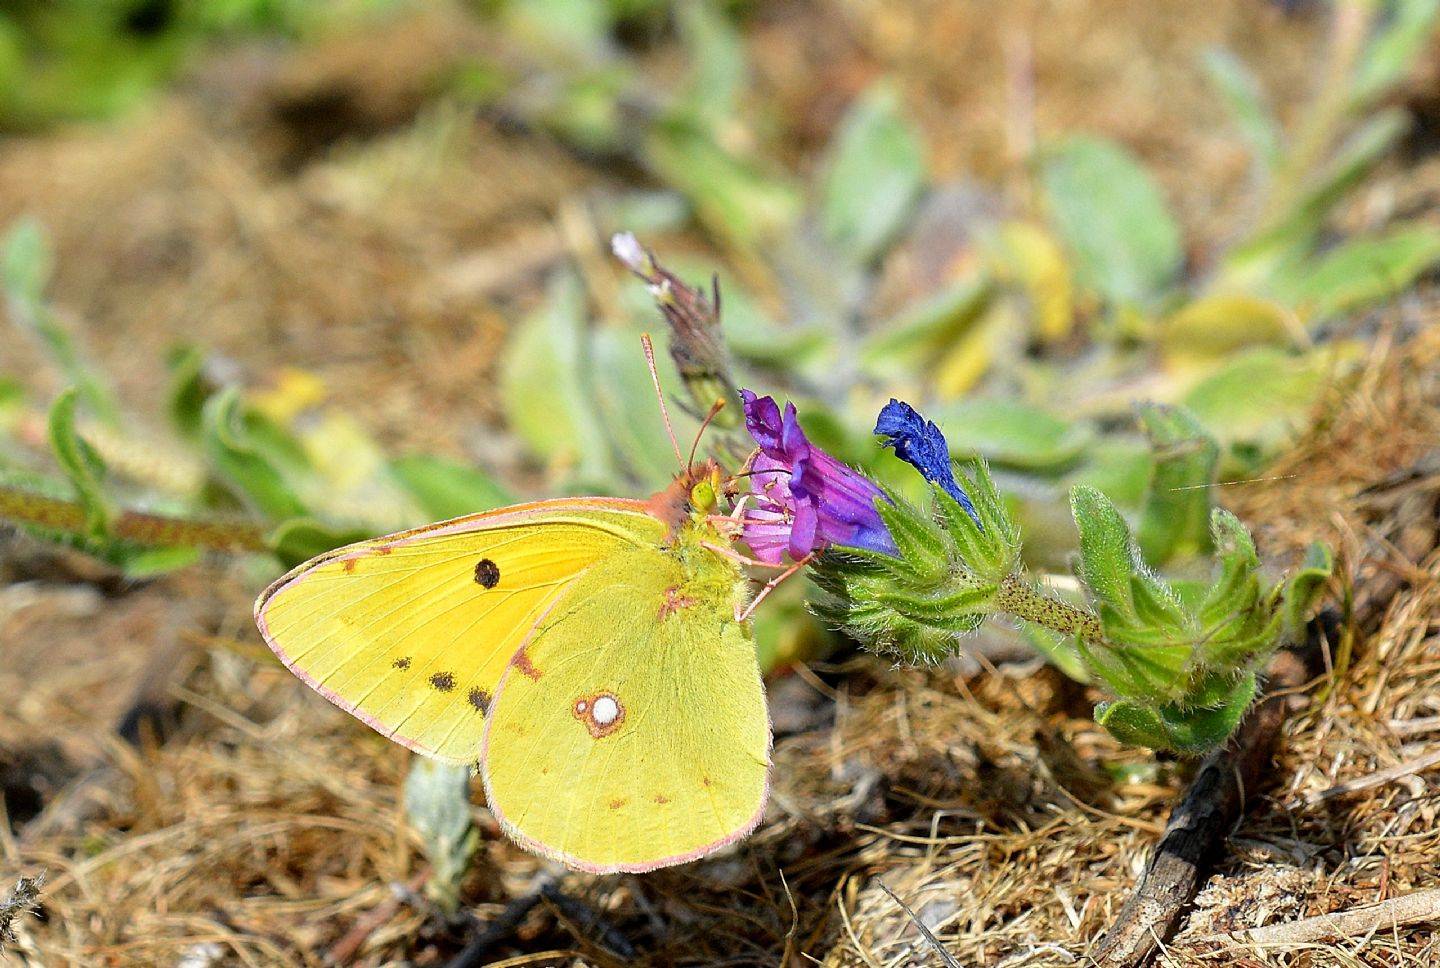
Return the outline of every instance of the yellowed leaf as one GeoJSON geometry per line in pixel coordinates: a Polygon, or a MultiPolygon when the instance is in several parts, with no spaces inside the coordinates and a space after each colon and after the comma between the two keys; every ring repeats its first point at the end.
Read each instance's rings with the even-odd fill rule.
{"type": "Polygon", "coordinates": [[[1037,225],[1027,222],[1015,221],[1003,225],[998,233],[994,271],[1002,280],[1017,287],[1030,302],[1032,324],[1039,340],[1049,343],[1064,339],[1072,331],[1075,318],[1075,296],[1071,268],[1062,248],[1053,236],[1037,225]]]}
{"type": "Polygon", "coordinates": [[[1244,294],[1217,294],[1202,297],[1187,304],[1163,320],[1158,329],[1158,341],[1168,364],[1183,367],[1209,362],[1246,348],[1265,345],[1284,347],[1294,345],[1300,332],[1299,322],[1290,311],[1275,302],[1244,294]]]}

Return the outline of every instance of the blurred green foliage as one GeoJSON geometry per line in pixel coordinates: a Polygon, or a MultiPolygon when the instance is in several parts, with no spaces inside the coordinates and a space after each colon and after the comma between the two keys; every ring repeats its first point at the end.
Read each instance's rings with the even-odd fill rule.
{"type": "Polygon", "coordinates": [[[61,121],[108,117],[133,107],[171,78],[208,42],[247,35],[279,35],[300,38],[386,13],[406,0],[14,0],[0,8],[0,129],[31,129],[61,121]]]}

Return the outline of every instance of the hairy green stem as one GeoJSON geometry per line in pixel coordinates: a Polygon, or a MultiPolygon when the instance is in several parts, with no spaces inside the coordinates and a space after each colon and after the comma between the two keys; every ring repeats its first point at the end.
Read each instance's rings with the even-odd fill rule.
{"type": "Polygon", "coordinates": [[[1105,644],[1104,633],[1098,618],[1087,611],[1038,591],[1019,575],[1013,573],[1002,580],[995,598],[996,607],[1017,617],[1040,625],[1060,633],[1077,637],[1099,644],[1105,644]]]}
{"type": "MultiPolygon", "coordinates": [[[[109,523],[109,534],[116,538],[154,547],[192,547],[226,551],[268,551],[263,532],[251,523],[177,518],[132,511],[121,511],[109,523]]],[[[0,485],[0,520],[27,524],[79,534],[85,533],[87,526],[86,510],[78,502],[52,497],[17,488],[0,485]]]]}

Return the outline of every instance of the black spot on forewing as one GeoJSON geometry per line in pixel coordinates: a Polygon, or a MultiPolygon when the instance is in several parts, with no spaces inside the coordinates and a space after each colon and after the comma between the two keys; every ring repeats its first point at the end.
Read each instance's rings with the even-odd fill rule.
{"type": "Polygon", "coordinates": [[[452,691],[455,687],[455,679],[452,673],[446,672],[437,672],[429,678],[430,685],[436,690],[443,693],[452,691]]]}
{"type": "Polygon", "coordinates": [[[476,565],[474,571],[474,579],[476,583],[487,589],[493,589],[500,581],[500,571],[498,565],[491,559],[483,557],[476,565]]]}
{"type": "Polygon", "coordinates": [[[483,714],[488,714],[488,710],[491,700],[491,696],[485,691],[477,687],[470,690],[467,698],[471,706],[483,714]]]}
{"type": "Polygon", "coordinates": [[[409,669],[411,664],[411,659],[408,657],[399,657],[392,664],[393,668],[403,671],[409,669]]]}

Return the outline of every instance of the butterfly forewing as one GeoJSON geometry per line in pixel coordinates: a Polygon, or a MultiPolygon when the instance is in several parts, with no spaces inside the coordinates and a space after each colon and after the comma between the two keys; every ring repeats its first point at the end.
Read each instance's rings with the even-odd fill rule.
{"type": "Polygon", "coordinates": [[[299,567],[271,586],[257,601],[256,618],[266,641],[292,671],[326,697],[387,736],[417,751],[455,764],[478,760],[485,718],[505,668],[532,628],[587,569],[642,546],[658,544],[665,529],[639,502],[591,499],[537,503],[468,517],[338,549],[299,567]]]}

